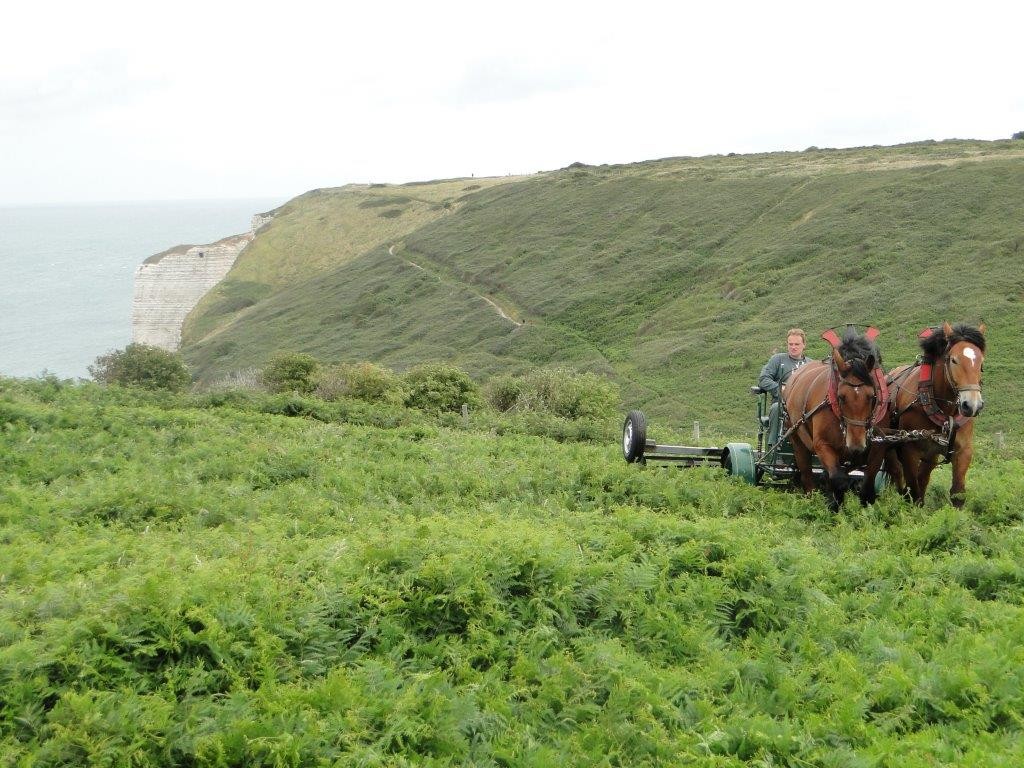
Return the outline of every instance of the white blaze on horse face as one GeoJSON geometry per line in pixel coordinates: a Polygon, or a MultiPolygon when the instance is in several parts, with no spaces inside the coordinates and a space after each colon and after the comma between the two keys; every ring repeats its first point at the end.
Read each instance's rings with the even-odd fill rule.
{"type": "MultiPolygon", "coordinates": [[[[983,407],[984,402],[980,391],[969,391],[959,390],[957,400],[958,407],[962,415],[969,416],[976,416],[983,407]]],[[[962,351],[961,363],[966,368],[972,368],[980,366],[979,354],[973,347],[965,346],[962,351]]]]}

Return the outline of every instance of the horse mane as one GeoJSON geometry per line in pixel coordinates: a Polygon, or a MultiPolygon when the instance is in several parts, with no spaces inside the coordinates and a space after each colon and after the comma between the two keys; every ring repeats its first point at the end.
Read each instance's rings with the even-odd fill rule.
{"type": "Polygon", "coordinates": [[[985,354],[985,338],[981,331],[975,327],[962,323],[952,326],[953,333],[948,339],[942,326],[935,327],[933,333],[926,338],[920,339],[920,346],[926,357],[935,358],[941,357],[949,346],[964,340],[978,347],[981,352],[985,354]]]}
{"type": "Polygon", "coordinates": [[[882,367],[881,355],[875,343],[863,335],[857,333],[853,327],[847,327],[842,338],[838,351],[843,360],[850,365],[853,373],[861,380],[865,382],[870,381],[871,370],[875,367],[882,367]],[[873,357],[874,361],[872,368],[868,368],[867,361],[869,357],[873,357]]]}

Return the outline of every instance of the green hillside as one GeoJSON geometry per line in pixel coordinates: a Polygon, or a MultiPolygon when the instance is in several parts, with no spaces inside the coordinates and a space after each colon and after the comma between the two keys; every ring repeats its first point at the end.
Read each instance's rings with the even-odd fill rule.
{"type": "Polygon", "coordinates": [[[185,335],[200,340],[242,316],[245,310],[278,289],[345,264],[378,245],[389,245],[427,223],[457,211],[466,195],[474,191],[513,180],[507,178],[457,179],[391,187],[382,184],[350,185],[342,188],[313,190],[276,209],[272,223],[263,227],[258,236],[239,258],[228,277],[204,298],[183,330],[185,335]]]}
{"type": "Polygon", "coordinates": [[[1020,501],[1024,486],[1019,444],[1011,457],[979,450],[963,511],[947,505],[948,468],[940,468],[923,509],[888,495],[866,510],[853,500],[833,519],[820,498],[746,486],[716,472],[645,469],[622,462],[614,443],[561,443],[424,413],[340,402],[316,414],[294,398],[242,393],[177,397],[52,381],[0,381],[0,765],[7,766],[640,766],[823,766],[846,768],[1020,765],[1024,759],[1024,529],[1020,501]]]}
{"type": "MultiPolygon", "coordinates": [[[[337,267],[324,268],[322,233],[306,210],[321,196],[301,197],[288,205],[305,217],[307,240],[287,244],[293,268],[287,281],[274,282],[240,261],[226,286],[248,284],[255,293],[241,315],[223,311],[218,323],[202,310],[189,322],[182,351],[203,381],[245,366],[262,365],[275,350],[306,351],[328,361],[369,359],[401,369],[421,360],[446,359],[481,375],[557,363],[607,373],[620,379],[630,405],[640,405],[662,422],[681,425],[700,419],[709,435],[733,435],[748,428],[750,404],[743,392],[790,326],[801,325],[813,336],[826,327],[850,321],[880,325],[887,364],[912,360],[917,329],[940,320],[985,320],[991,330],[983,430],[1019,428],[1024,420],[1024,389],[1016,384],[1024,348],[1019,321],[1024,279],[1019,267],[1024,243],[1024,142],[951,141],[890,147],[670,159],[625,166],[580,167],[473,190],[464,181],[447,214],[378,243],[337,267]]],[[[285,243],[257,252],[268,265],[286,251],[285,243]]],[[[380,194],[407,195],[408,187],[387,187],[380,194]]],[[[810,344],[809,354],[824,353],[823,341],[810,344]]]]}

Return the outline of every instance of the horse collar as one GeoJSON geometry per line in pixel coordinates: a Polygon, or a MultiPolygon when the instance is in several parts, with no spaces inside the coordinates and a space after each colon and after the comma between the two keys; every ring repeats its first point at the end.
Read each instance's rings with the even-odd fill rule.
{"type": "MultiPolygon", "coordinates": [[[[880,425],[887,416],[889,403],[889,390],[885,376],[881,368],[877,366],[870,371],[870,374],[875,391],[875,407],[872,414],[871,426],[880,425]]],[[[835,366],[833,366],[829,380],[827,399],[833,413],[838,420],[844,421],[838,401],[838,388],[841,378],[835,366]]]]}

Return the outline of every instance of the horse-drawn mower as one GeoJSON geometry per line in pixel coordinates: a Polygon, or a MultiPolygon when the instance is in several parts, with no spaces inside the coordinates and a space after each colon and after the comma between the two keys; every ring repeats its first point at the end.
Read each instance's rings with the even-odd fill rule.
{"type": "MultiPolygon", "coordinates": [[[[700,466],[723,468],[726,473],[752,485],[786,485],[798,480],[799,474],[790,440],[785,437],[773,445],[768,445],[769,414],[771,403],[768,393],[757,387],[751,387],[751,393],[757,396],[756,419],[757,427],[756,444],[741,442],[730,442],[721,447],[701,447],[659,443],[647,437],[647,419],[641,410],[630,410],[623,424],[622,447],[624,459],[629,463],[662,465],[688,468],[700,466]]],[[[816,481],[820,482],[824,476],[824,470],[815,456],[811,465],[816,481]]],[[[861,470],[855,469],[848,473],[854,486],[864,477],[861,470]]],[[[879,493],[887,480],[884,472],[879,472],[874,482],[879,493]]]]}
{"type": "MultiPolygon", "coordinates": [[[[800,402],[788,406],[797,409],[797,417],[792,420],[785,416],[784,403],[772,402],[767,391],[752,386],[751,392],[758,397],[756,412],[757,433],[756,447],[744,442],[731,442],[722,447],[703,447],[661,444],[647,438],[645,415],[639,410],[630,411],[624,422],[622,444],[624,459],[630,463],[653,463],[691,467],[700,465],[723,467],[727,473],[753,485],[790,483],[799,479],[807,491],[815,485],[828,487],[831,505],[838,506],[848,486],[860,490],[872,427],[884,420],[888,401],[886,386],[877,351],[873,344],[878,329],[869,328],[862,337],[849,325],[842,340],[832,328],[822,335],[833,347],[833,358],[808,364],[796,373],[810,372],[809,376],[794,375],[792,388],[801,391],[800,402]],[[829,460],[825,463],[801,442],[801,456],[796,455],[791,437],[799,429],[808,435],[822,428],[816,422],[834,422],[832,432],[826,435],[833,443],[825,443],[825,437],[817,436],[814,443],[829,460]],[[850,413],[848,400],[865,413],[850,413]],[[845,360],[841,351],[858,355],[845,360]]],[[[875,494],[886,482],[885,472],[873,473],[875,494]]]]}
{"type": "Polygon", "coordinates": [[[848,487],[859,491],[862,503],[871,503],[889,480],[889,470],[898,489],[918,504],[922,503],[933,468],[943,460],[952,464],[951,502],[956,506],[964,504],[965,476],[971,461],[974,419],[982,410],[981,375],[986,351],[985,326],[945,323],[923,329],[918,336],[921,353],[914,363],[893,368],[886,376],[874,341],[879,331],[870,326],[861,337],[850,324],[842,338],[831,328],[821,335],[832,347],[831,360],[811,361],[790,375],[781,403],[769,403],[769,394],[754,386],[751,391],[758,396],[756,448],[745,442],[728,443],[723,447],[702,447],[661,444],[647,438],[647,420],[640,410],[630,411],[623,426],[622,449],[627,463],[718,466],[751,485],[799,481],[806,492],[816,485],[825,490],[831,509],[838,509],[848,487]],[[866,486],[865,477],[874,479],[866,486]]]}

